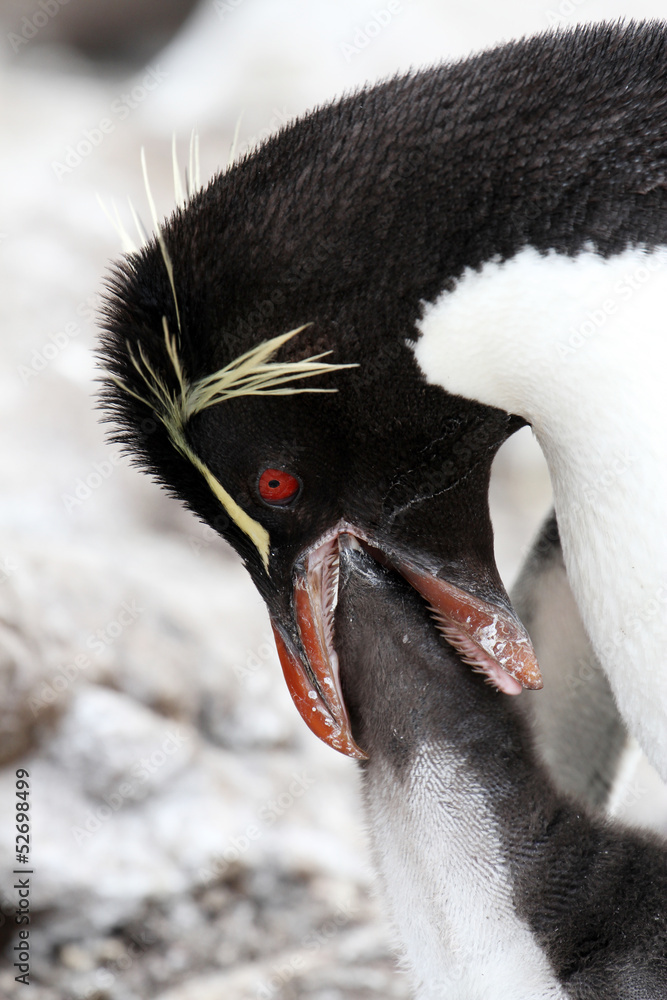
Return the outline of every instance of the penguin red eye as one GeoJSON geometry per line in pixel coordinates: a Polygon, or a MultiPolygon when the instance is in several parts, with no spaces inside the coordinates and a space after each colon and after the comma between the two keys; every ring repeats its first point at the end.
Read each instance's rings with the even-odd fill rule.
{"type": "Polygon", "coordinates": [[[295,498],[300,489],[300,483],[298,479],[286,471],[268,468],[262,472],[258,484],[258,491],[261,497],[267,504],[279,506],[285,505],[295,498]]]}

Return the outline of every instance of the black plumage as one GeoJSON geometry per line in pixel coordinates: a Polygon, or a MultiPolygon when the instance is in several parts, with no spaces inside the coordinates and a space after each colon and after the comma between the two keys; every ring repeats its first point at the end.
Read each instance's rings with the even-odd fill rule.
{"type": "MultiPolygon", "coordinates": [[[[497,884],[491,876],[476,877],[485,860],[475,855],[477,808],[482,788],[486,821],[510,883],[513,916],[527,925],[565,996],[577,1000],[654,1000],[667,995],[667,844],[654,836],[629,831],[589,813],[583,806],[556,790],[538,758],[527,722],[517,700],[494,690],[464,664],[434,628],[426,606],[401,577],[380,565],[359,547],[341,546],[341,577],[336,630],[343,688],[357,742],[369,750],[369,761],[362,764],[368,812],[383,881],[399,882],[403,872],[387,869],[385,843],[391,830],[384,817],[394,811],[403,817],[405,882],[424,833],[417,814],[410,829],[405,802],[424,800],[424,810],[440,815],[443,833],[433,848],[443,856],[443,868],[428,867],[414,891],[425,892],[423,935],[428,938],[429,922],[438,917],[435,934],[447,944],[462,918],[456,907],[456,889],[445,876],[444,860],[458,838],[471,849],[458,862],[469,865],[482,900],[470,896],[470,907],[477,905],[480,923],[462,955],[454,949],[448,956],[452,995],[476,997],[527,996],[526,992],[504,993],[488,971],[487,992],[475,992],[476,968],[484,969],[486,960],[484,917],[499,906],[497,884]],[[442,758],[443,784],[422,767],[424,747],[435,764],[442,758]],[[455,972],[463,957],[464,972],[455,972]]],[[[533,1000],[552,995],[536,985],[533,1000]]],[[[419,996],[449,996],[425,989],[419,996]]],[[[417,981],[422,970],[411,968],[417,981]]]]}
{"type": "MultiPolygon", "coordinates": [[[[574,260],[585,251],[609,261],[626,249],[667,245],[667,29],[659,23],[590,26],[510,43],[457,63],[392,79],[318,109],[296,121],[195,194],[161,227],[161,236],[115,268],[107,301],[103,354],[109,373],[103,395],[108,415],[119,424],[118,436],[143,467],[235,546],[267,604],[289,688],[306,722],[333,747],[368,759],[388,803],[410,811],[405,782],[424,746],[436,766],[445,743],[489,808],[512,891],[511,914],[548,962],[535,973],[558,981],[543,997],[652,998],[665,991],[664,849],[646,839],[624,835],[578,811],[549,786],[533,756],[520,714],[472,672],[478,668],[507,691],[540,684],[535,659],[496,570],[487,496],[491,462],[502,442],[526,422],[521,414],[449,393],[421,370],[414,354],[426,308],[490,262],[513,262],[525,248],[574,260]],[[200,404],[206,382],[278,336],[291,333],[254,371],[290,372],[289,394],[232,392],[200,404]],[[365,585],[353,592],[338,578],[340,561],[370,561],[365,585]],[[459,655],[447,647],[413,591],[393,575],[396,570],[436,608],[439,629],[459,655]],[[335,366],[300,382],[304,359],[335,366]],[[401,654],[397,621],[405,622],[409,651],[401,654]],[[352,535],[361,549],[339,548],[352,535]]],[[[436,980],[423,983],[422,997],[440,996],[436,980]]],[[[420,792],[440,807],[436,788],[420,792]]]]}

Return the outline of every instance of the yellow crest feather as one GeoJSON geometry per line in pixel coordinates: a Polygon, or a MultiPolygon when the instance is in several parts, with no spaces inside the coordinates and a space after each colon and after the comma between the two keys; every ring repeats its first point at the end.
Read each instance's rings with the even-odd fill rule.
{"type": "MultiPolygon", "coordinates": [[[[129,342],[127,346],[129,358],[147,388],[146,396],[136,392],[121,380],[110,374],[109,378],[123,391],[149,407],[163,424],[174,447],[202,474],[213,493],[236,524],[255,543],[268,574],[270,539],[266,529],[246,513],[224,488],[187,442],[186,426],[191,417],[209,407],[229,399],[246,396],[336,392],[335,388],[292,387],[294,381],[357,366],[353,364],[329,364],[321,360],[332,352],[326,351],[299,361],[278,363],[271,360],[280,347],[311,324],[306,324],[257,345],[219,370],[192,382],[186,377],[179,354],[181,319],[176,292],[173,264],[159,222],[149,182],[145,151],[141,148],[141,162],[147,199],[159,249],[168,277],[176,314],[177,330],[175,336],[170,333],[166,316],[162,320],[166,352],[177,381],[177,390],[170,389],[164,378],[155,371],[139,343],[137,356],[129,342]]],[[[194,129],[191,137],[185,191],[181,183],[174,135],[172,143],[172,162],[176,205],[185,207],[200,187],[198,135],[194,129]]],[[[100,204],[121,237],[125,251],[136,252],[137,248],[123,226],[115,204],[113,217],[100,200],[100,204]]],[[[139,236],[139,246],[148,246],[148,238],[131,202],[130,208],[139,236]]],[[[229,162],[233,159],[240,126],[239,117],[229,162]]]]}

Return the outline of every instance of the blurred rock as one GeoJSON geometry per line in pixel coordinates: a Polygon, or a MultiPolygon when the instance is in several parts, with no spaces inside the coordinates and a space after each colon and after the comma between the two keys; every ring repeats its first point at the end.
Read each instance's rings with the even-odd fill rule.
{"type": "Polygon", "coordinates": [[[0,764],[9,763],[30,750],[37,742],[39,731],[50,724],[64,707],[65,701],[60,695],[68,686],[67,677],[60,677],[56,683],[54,675],[67,644],[60,623],[47,613],[31,586],[32,580],[18,555],[6,555],[0,581],[0,764]]]}
{"type": "Polygon", "coordinates": [[[95,686],[85,686],[74,694],[54,736],[46,748],[49,759],[87,795],[120,804],[124,801],[140,801],[170,782],[190,761],[194,752],[194,731],[158,716],[122,694],[95,686]]]}
{"type": "Polygon", "coordinates": [[[0,622],[0,764],[8,763],[30,749],[34,743],[37,726],[53,714],[50,707],[38,718],[33,706],[41,703],[42,685],[44,679],[39,651],[29,644],[14,623],[10,623],[5,619],[0,622]]]}
{"type": "Polygon", "coordinates": [[[18,54],[29,44],[58,44],[76,48],[91,58],[118,61],[145,62],[163,48],[178,29],[196,4],[197,0],[142,0],[138,3],[131,0],[42,0],[41,4],[29,0],[1,0],[0,13],[10,47],[18,54]]]}

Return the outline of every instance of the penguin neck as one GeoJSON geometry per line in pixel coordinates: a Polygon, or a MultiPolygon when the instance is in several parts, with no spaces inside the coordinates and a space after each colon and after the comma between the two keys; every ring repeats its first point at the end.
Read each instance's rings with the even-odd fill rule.
{"type": "Polygon", "coordinates": [[[667,632],[667,534],[664,529],[664,501],[667,491],[667,397],[664,391],[664,290],[667,273],[667,251],[632,248],[607,259],[588,249],[573,256],[539,252],[528,246],[507,262],[490,262],[477,271],[466,271],[454,289],[425,307],[414,355],[428,381],[457,394],[522,416],[531,424],[549,465],[567,573],[586,628],[629,725],[650,757],[667,777],[667,735],[663,726],[667,707],[667,686],[658,679],[667,632]],[[635,664],[651,694],[648,709],[628,662],[635,664]]]}
{"type": "Polygon", "coordinates": [[[363,792],[375,859],[419,1000],[560,1000],[566,996],[526,916],[518,912],[516,898],[517,878],[528,880],[525,845],[533,842],[536,830],[546,830],[560,803],[538,765],[525,721],[513,699],[490,689],[481,676],[461,662],[439,634],[414,592],[401,590],[399,599],[371,578],[368,591],[353,595],[343,569],[338,611],[345,626],[338,635],[343,690],[357,741],[370,754],[364,769],[363,792]]]}
{"type": "Polygon", "coordinates": [[[426,740],[400,779],[389,760],[378,755],[367,768],[364,790],[376,861],[415,983],[417,1000],[473,1000],[564,1000],[566,995],[526,921],[517,914],[505,843],[490,800],[491,787],[481,786],[460,756],[442,743],[426,740]]]}

